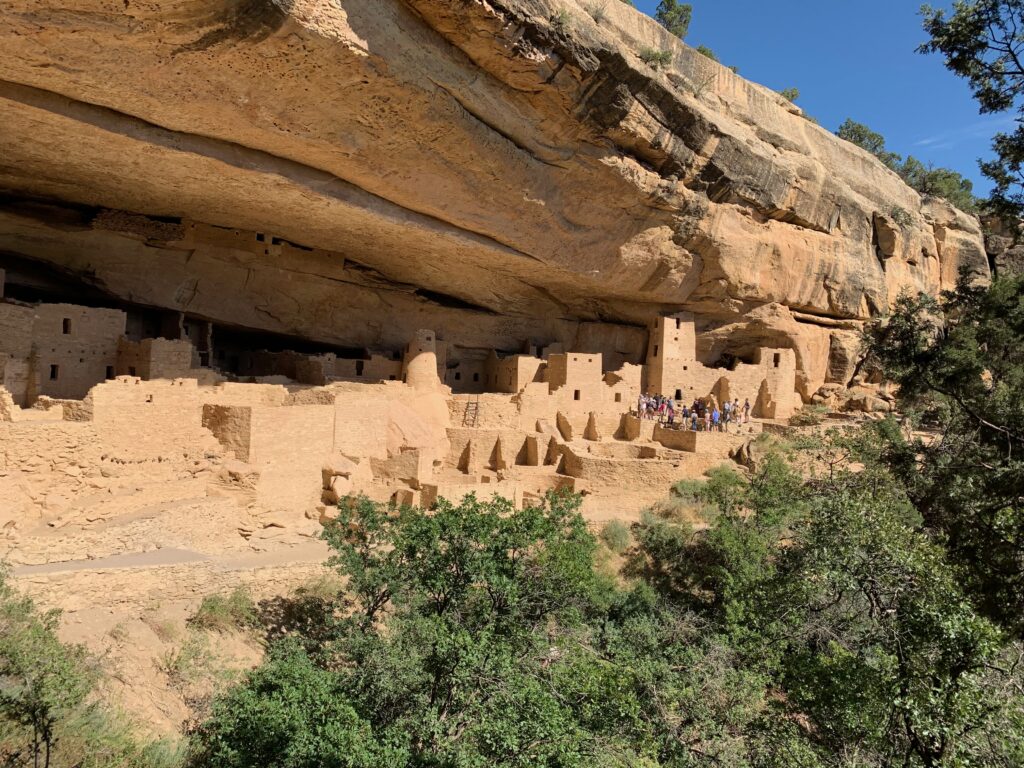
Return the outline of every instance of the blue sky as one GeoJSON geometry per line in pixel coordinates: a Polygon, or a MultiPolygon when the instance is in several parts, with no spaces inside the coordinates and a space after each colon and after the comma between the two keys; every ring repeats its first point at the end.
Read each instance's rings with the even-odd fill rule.
{"type": "MultiPolygon", "coordinates": [[[[1011,115],[981,115],[964,82],[947,71],[940,56],[916,54],[915,49],[924,39],[917,0],[780,0],[774,3],[751,0],[690,0],[695,10],[686,43],[711,47],[724,64],[738,66],[742,76],[775,89],[795,87],[802,93],[797,103],[830,131],[849,116],[886,136],[888,149],[958,171],[974,181],[976,195],[986,195],[991,185],[979,174],[977,158],[988,156],[991,135],[1011,127],[1011,115]]],[[[652,16],[659,0],[634,0],[638,8],[652,16]]]]}

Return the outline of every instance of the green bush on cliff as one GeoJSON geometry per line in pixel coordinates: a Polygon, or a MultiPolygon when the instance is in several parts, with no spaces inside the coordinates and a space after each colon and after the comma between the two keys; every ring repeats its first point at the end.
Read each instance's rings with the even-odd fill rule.
{"type": "Polygon", "coordinates": [[[181,760],[172,746],[162,743],[143,745],[120,719],[92,700],[99,673],[82,647],[61,642],[57,635],[58,612],[41,612],[30,599],[19,594],[10,582],[8,572],[0,567],[0,766],[48,766],[52,768],[139,768],[173,766],[181,760]]]}
{"type": "Polygon", "coordinates": [[[651,48],[642,48],[638,54],[642,61],[643,61],[655,69],[667,66],[672,62],[672,55],[670,51],[659,50],[651,48]]]}

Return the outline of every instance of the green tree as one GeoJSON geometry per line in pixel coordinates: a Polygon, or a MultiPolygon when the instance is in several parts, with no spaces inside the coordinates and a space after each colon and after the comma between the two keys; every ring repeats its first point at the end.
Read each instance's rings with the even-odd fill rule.
{"type": "Polygon", "coordinates": [[[983,113],[1017,111],[1017,126],[1012,133],[998,133],[992,143],[997,159],[981,164],[982,172],[995,182],[991,202],[996,209],[1013,216],[1019,215],[1024,205],[1024,125],[1024,66],[1021,61],[1024,50],[1024,0],[956,0],[950,13],[944,10],[923,6],[924,28],[931,38],[918,49],[925,53],[940,53],[948,69],[966,79],[983,113]]]}
{"type": "Polygon", "coordinates": [[[904,162],[897,168],[897,172],[909,186],[924,195],[940,197],[966,212],[975,213],[978,209],[977,200],[974,195],[972,182],[953,170],[928,166],[912,156],[908,156],[904,162]]]}
{"type": "Polygon", "coordinates": [[[867,126],[848,118],[836,131],[837,136],[858,146],[874,155],[892,170],[896,171],[902,159],[900,155],[887,151],[884,137],[867,126]]]}
{"type": "Polygon", "coordinates": [[[483,504],[468,496],[459,506],[442,500],[431,515],[410,508],[392,509],[361,499],[342,505],[339,517],[323,534],[335,553],[330,562],[348,579],[348,614],[312,653],[281,657],[274,669],[262,668],[214,708],[214,717],[197,731],[194,765],[265,766],[396,764],[401,765],[584,765],[595,750],[592,737],[577,724],[572,708],[551,689],[549,678],[567,656],[566,649],[589,615],[600,608],[601,582],[592,566],[596,543],[578,513],[576,497],[552,497],[547,504],[518,511],[506,500],[483,504]],[[332,739],[323,739],[319,723],[333,700],[341,714],[332,739]],[[368,746],[364,762],[344,762],[348,744],[358,737],[368,746]],[[270,735],[252,752],[256,731],[270,735]],[[270,680],[271,698],[284,704],[270,706],[264,688],[270,680]]]}
{"type": "Polygon", "coordinates": [[[791,102],[795,102],[800,97],[800,93],[799,89],[795,88],[787,88],[780,91],[780,95],[785,99],[791,102]]]}
{"type": "Polygon", "coordinates": [[[815,740],[832,755],[860,747],[882,765],[992,765],[1020,752],[1023,734],[1006,732],[1009,744],[994,745],[1002,736],[997,689],[989,686],[988,668],[1000,660],[1002,638],[995,627],[976,613],[959,585],[957,572],[946,560],[943,550],[917,529],[917,514],[899,485],[888,473],[869,470],[858,472],[843,471],[821,483],[812,494],[809,514],[793,531],[791,545],[780,552],[776,578],[766,587],[761,638],[775,637],[786,645],[778,676],[794,714],[798,712],[814,722],[815,740]]]}
{"type": "MultiPolygon", "coordinates": [[[[855,433],[833,435],[814,451],[823,473],[803,482],[778,455],[770,456],[748,483],[721,483],[701,494],[718,505],[721,515],[709,530],[680,537],[670,567],[677,576],[656,582],[670,599],[692,607],[709,623],[704,632],[720,637],[732,656],[732,666],[748,681],[758,676],[779,696],[759,698],[764,713],[744,723],[745,756],[759,755],[755,764],[800,765],[834,764],[931,766],[1012,765],[1024,752],[1024,699],[1014,692],[1024,676],[1014,661],[1022,652],[1019,646],[1006,646],[1000,631],[973,608],[941,546],[920,529],[920,516],[897,478],[886,469],[887,443],[880,438],[892,432],[891,423],[855,433]],[[805,731],[779,730],[779,722],[806,722],[805,731]]],[[[641,529],[640,546],[667,541],[641,529]]]]}
{"type": "Polygon", "coordinates": [[[955,291],[940,298],[900,296],[889,319],[871,326],[867,340],[874,360],[899,387],[903,408],[926,412],[938,432],[936,438],[903,444],[898,434],[893,437],[891,451],[898,457],[903,479],[928,525],[941,532],[977,603],[1016,634],[1024,634],[1024,276],[1000,277],[989,286],[976,285],[966,274],[955,291]]]}
{"type": "Polygon", "coordinates": [[[672,34],[682,40],[687,35],[692,16],[692,6],[687,3],[680,3],[676,0],[660,0],[655,13],[655,19],[672,34]]]}
{"type": "Polygon", "coordinates": [[[287,640],[272,647],[267,661],[250,674],[244,685],[238,686],[216,701],[211,717],[195,731],[190,759],[193,764],[216,768],[240,766],[273,766],[279,768],[364,768],[401,764],[402,756],[376,744],[368,723],[361,719],[348,700],[341,674],[315,665],[297,642],[287,640]]]}
{"type": "Polygon", "coordinates": [[[695,50],[702,55],[712,60],[712,61],[719,62],[718,58],[714,51],[708,47],[703,45],[699,45],[695,50]]]}

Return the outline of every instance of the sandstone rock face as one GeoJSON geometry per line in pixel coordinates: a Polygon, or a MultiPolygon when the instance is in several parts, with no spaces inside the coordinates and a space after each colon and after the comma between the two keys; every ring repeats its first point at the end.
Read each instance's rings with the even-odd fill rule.
{"type": "Polygon", "coordinates": [[[901,289],[935,292],[951,285],[961,267],[989,274],[978,221],[937,200],[923,200],[873,157],[816,125],[784,99],[696,53],[626,4],[610,1],[599,24],[581,0],[178,0],[10,0],[0,11],[0,158],[0,252],[55,267],[123,301],[191,313],[211,321],[342,346],[398,346],[420,328],[433,328],[449,346],[449,359],[484,348],[516,349],[525,341],[605,353],[609,366],[642,360],[650,320],[681,308],[695,312],[710,337],[701,343],[710,362],[764,340],[796,349],[804,397],[849,373],[856,325],[885,311],[901,289]],[[672,52],[672,64],[655,71],[638,57],[644,47],[672,52]]]}
{"type": "Polygon", "coordinates": [[[1011,227],[1003,220],[998,217],[991,217],[986,220],[986,230],[985,243],[990,262],[994,273],[1007,275],[1024,273],[1024,242],[1022,242],[1020,227],[1011,227]]]}

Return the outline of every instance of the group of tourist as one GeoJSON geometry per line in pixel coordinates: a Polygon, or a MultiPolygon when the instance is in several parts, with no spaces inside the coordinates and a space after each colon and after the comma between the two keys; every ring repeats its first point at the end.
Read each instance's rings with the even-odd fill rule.
{"type": "Polygon", "coordinates": [[[641,394],[638,399],[637,414],[640,419],[656,420],[671,427],[675,426],[677,414],[680,418],[680,426],[684,428],[688,427],[694,431],[717,431],[728,432],[730,424],[742,424],[750,422],[751,403],[746,399],[741,407],[738,397],[731,402],[727,400],[720,406],[713,398],[710,403],[695,398],[691,405],[683,405],[680,409],[673,399],[659,395],[647,395],[641,394]]]}
{"type": "Polygon", "coordinates": [[[663,423],[670,423],[674,422],[675,414],[675,404],[671,399],[658,395],[648,395],[640,394],[638,401],[638,414],[639,418],[644,419],[657,420],[663,423]]]}

